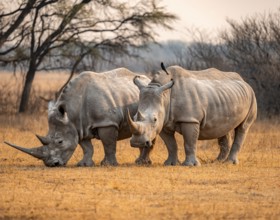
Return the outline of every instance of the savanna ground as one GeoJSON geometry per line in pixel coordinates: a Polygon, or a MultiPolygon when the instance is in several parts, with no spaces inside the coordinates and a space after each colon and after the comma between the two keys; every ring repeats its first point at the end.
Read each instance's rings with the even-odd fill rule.
{"type": "MultiPolygon", "coordinates": [[[[159,138],[150,158],[154,163],[150,166],[138,166],[133,163],[138,155],[138,150],[130,147],[128,140],[118,142],[117,151],[119,167],[101,167],[100,162],[103,158],[103,147],[99,141],[93,140],[95,149],[94,160],[97,166],[90,168],[79,168],[74,165],[82,158],[82,152],[79,146],[66,167],[60,168],[46,168],[42,162],[2,144],[4,140],[27,147],[39,146],[39,142],[33,134],[37,133],[43,135],[47,133],[47,111],[39,114],[35,110],[32,114],[18,115],[12,113],[0,115],[0,219],[280,219],[280,117],[272,120],[259,120],[253,126],[239,155],[240,165],[234,165],[219,163],[212,163],[218,154],[218,146],[215,141],[201,141],[198,145],[198,156],[203,166],[190,168],[181,166],[167,167],[162,165],[167,156],[167,151],[159,138]]],[[[59,76],[50,74],[36,76],[34,87],[38,93],[55,90],[65,81],[66,75],[59,76]]],[[[2,73],[1,77],[1,109],[10,107],[4,106],[5,100],[15,98],[13,91],[21,90],[14,79],[2,73]],[[4,88],[8,81],[10,84],[11,92],[4,88]]],[[[184,157],[182,137],[177,136],[179,147],[179,157],[182,162],[184,157]]]]}

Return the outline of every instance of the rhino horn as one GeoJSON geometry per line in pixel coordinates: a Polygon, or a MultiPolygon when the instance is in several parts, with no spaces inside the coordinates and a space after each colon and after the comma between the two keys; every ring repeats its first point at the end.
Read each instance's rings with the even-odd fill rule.
{"type": "Polygon", "coordinates": [[[137,119],[140,121],[144,121],[145,119],[144,115],[138,110],[137,115],[137,119]]]}
{"type": "Polygon", "coordinates": [[[45,137],[35,134],[38,139],[43,145],[47,145],[50,144],[51,141],[50,140],[48,137],[45,137]]]}
{"type": "Polygon", "coordinates": [[[133,121],[130,115],[129,108],[127,111],[128,119],[128,123],[131,130],[132,134],[139,134],[140,132],[140,125],[133,121]]]}
{"type": "Polygon", "coordinates": [[[4,142],[4,143],[14,148],[30,155],[38,159],[42,159],[41,160],[45,158],[46,156],[46,154],[44,154],[44,146],[39,147],[35,148],[25,148],[9,143],[5,141],[4,142]]]}

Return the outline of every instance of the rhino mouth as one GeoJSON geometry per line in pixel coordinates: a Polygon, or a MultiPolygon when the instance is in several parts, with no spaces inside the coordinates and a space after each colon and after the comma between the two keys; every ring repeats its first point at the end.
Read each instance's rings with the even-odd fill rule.
{"type": "Polygon", "coordinates": [[[59,160],[55,160],[53,161],[44,161],[44,164],[48,167],[62,167],[66,166],[66,163],[63,162],[59,160]]]}
{"type": "Polygon", "coordinates": [[[138,148],[149,148],[153,147],[154,143],[155,143],[155,139],[152,141],[140,142],[130,141],[130,145],[133,147],[138,148]]]}

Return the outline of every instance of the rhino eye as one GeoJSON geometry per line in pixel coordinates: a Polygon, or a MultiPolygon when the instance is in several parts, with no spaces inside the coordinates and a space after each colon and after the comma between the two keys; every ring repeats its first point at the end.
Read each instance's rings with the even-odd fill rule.
{"type": "Polygon", "coordinates": [[[157,118],[154,118],[154,122],[158,121],[157,120],[157,118]]]}
{"type": "Polygon", "coordinates": [[[63,140],[59,140],[58,143],[58,144],[62,144],[63,142],[63,140]]]}

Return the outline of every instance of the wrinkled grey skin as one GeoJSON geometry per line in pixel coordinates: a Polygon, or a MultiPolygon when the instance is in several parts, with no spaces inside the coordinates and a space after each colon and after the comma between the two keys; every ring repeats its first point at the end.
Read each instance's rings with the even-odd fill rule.
{"type": "MultiPolygon", "coordinates": [[[[84,155],[83,159],[78,164],[78,166],[91,166],[95,164],[92,159],[93,153],[93,147],[91,141],[94,138],[102,140],[104,148],[105,156],[101,164],[104,165],[117,165],[116,154],[116,141],[131,137],[126,113],[128,109],[132,114],[136,113],[138,104],[139,90],[134,84],[132,80],[136,75],[125,68],[122,68],[103,73],[85,72],[70,81],[62,91],[56,102],[49,104],[48,117],[49,130],[46,137],[37,136],[43,145],[42,147],[34,148],[24,148],[5,142],[9,145],[15,148],[42,160],[46,166],[61,166],[66,165],[76,148],[78,144],[82,147],[84,155]]],[[[150,149],[141,149],[139,158],[135,161],[138,163],[151,163],[149,156],[150,149]]],[[[140,76],[146,86],[150,81],[146,76],[140,76]]]]}
{"type": "Polygon", "coordinates": [[[252,89],[237,73],[227,72],[222,72],[213,68],[201,71],[189,71],[177,66],[170,66],[166,72],[160,71],[154,75],[151,83],[147,86],[142,83],[141,79],[136,77],[134,81],[140,90],[140,97],[138,111],[133,120],[129,117],[129,123],[133,134],[130,142],[132,147],[147,148],[152,147],[158,134],[159,134],[167,146],[168,152],[168,158],[165,162],[166,165],[176,165],[178,161],[177,152],[177,144],[174,135],[175,131],[180,133],[184,139],[184,146],[186,157],[182,165],[192,166],[200,164],[196,156],[196,148],[197,140],[217,139],[220,146],[220,153],[217,159],[219,161],[228,161],[237,165],[238,161],[237,155],[242,145],[250,127],[256,118],[257,112],[257,105],[255,95],[252,89]],[[235,130],[234,140],[231,149],[229,146],[229,132],[235,130]]]}

